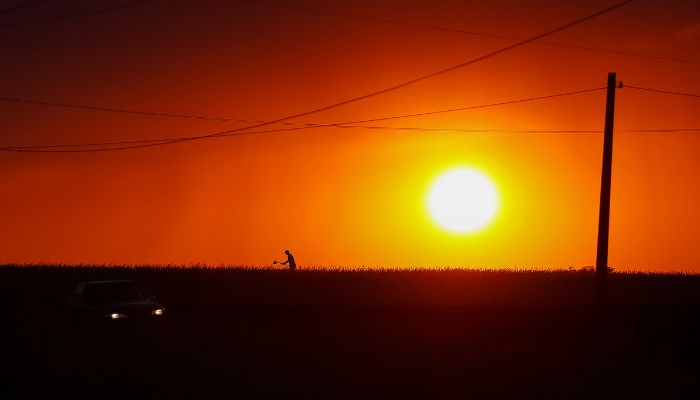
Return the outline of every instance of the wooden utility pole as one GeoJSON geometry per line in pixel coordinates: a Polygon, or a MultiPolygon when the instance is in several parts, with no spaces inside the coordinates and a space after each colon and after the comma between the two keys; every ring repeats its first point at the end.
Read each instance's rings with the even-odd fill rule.
{"type": "Polygon", "coordinates": [[[609,220],[610,216],[611,181],[613,138],[614,110],[615,103],[616,73],[610,72],[608,75],[604,138],[600,201],[596,267],[596,299],[599,305],[604,305],[606,297],[606,286],[608,267],[609,220]]]}

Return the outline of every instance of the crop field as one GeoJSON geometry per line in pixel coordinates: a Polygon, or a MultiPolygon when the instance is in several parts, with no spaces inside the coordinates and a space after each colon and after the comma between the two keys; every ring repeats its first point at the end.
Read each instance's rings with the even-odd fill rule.
{"type": "Polygon", "coordinates": [[[700,364],[700,275],[613,273],[608,277],[608,302],[603,308],[594,305],[594,275],[585,271],[531,271],[322,269],[290,271],[280,269],[180,267],[22,266],[0,266],[0,290],[3,307],[4,369],[0,398],[153,398],[416,399],[573,398],[697,398],[700,364]],[[165,316],[147,321],[88,321],[76,316],[66,300],[80,281],[130,278],[165,306],[165,316]]]}

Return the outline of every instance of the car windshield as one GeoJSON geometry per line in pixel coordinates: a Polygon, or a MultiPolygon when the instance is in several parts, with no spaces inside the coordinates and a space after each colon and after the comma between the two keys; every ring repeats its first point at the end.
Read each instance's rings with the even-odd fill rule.
{"type": "Polygon", "coordinates": [[[119,302],[124,302],[142,300],[146,297],[142,291],[132,283],[126,282],[120,282],[118,283],[106,283],[89,285],[85,287],[83,297],[85,302],[91,304],[99,304],[119,302]]]}

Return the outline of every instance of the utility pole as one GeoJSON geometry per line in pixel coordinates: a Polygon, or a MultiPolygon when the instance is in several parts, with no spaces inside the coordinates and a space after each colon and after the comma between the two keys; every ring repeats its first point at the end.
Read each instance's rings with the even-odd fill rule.
{"type": "Polygon", "coordinates": [[[597,250],[596,269],[596,302],[601,306],[605,304],[606,296],[606,286],[608,267],[609,221],[610,215],[611,182],[614,114],[616,81],[616,72],[608,73],[605,121],[601,186],[597,250]]]}

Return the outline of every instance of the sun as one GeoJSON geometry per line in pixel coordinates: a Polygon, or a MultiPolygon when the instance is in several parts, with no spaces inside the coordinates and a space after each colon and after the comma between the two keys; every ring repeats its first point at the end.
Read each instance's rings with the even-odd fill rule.
{"type": "Polygon", "coordinates": [[[436,223],[446,230],[457,233],[467,233],[476,231],[486,226],[495,216],[498,206],[498,196],[495,186],[489,178],[482,173],[470,168],[461,167],[452,169],[437,177],[430,190],[427,201],[429,213],[436,223]]]}

